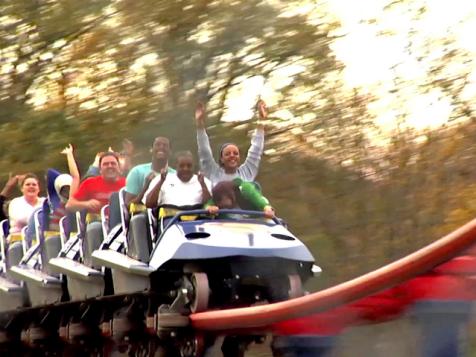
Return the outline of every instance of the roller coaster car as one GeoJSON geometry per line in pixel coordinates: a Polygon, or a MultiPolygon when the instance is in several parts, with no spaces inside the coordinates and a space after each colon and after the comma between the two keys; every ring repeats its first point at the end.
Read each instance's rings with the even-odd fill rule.
{"type": "MultiPolygon", "coordinates": [[[[220,210],[219,217],[210,217],[206,210],[181,211],[170,219],[162,233],[155,239],[148,261],[140,261],[109,247],[113,241],[106,242],[92,254],[94,264],[111,268],[114,290],[115,294],[131,294],[146,290],[161,297],[157,314],[165,316],[172,314],[186,315],[210,309],[237,306],[246,306],[262,301],[275,302],[303,295],[302,283],[315,273],[320,271],[308,249],[277,218],[265,219],[262,212],[235,210],[220,210]]],[[[147,237],[133,237],[142,244],[143,249],[148,249],[147,237]]],[[[128,245],[142,246],[137,242],[129,241],[128,245]]]]}
{"type": "MultiPolygon", "coordinates": [[[[62,281],[59,275],[55,274],[51,269],[48,263],[52,257],[56,257],[61,248],[61,241],[60,232],[46,231],[45,224],[49,210],[48,202],[46,201],[41,209],[34,212],[33,219],[35,228],[33,241],[30,247],[28,246],[25,232],[22,240],[24,251],[22,259],[10,268],[10,274],[24,285],[27,291],[30,306],[35,307],[60,302],[63,296],[63,292],[62,281]]],[[[8,258],[11,258],[11,252],[8,252],[8,258]]],[[[23,229],[27,230],[27,226],[23,229]]]]}
{"type": "MultiPolygon", "coordinates": [[[[26,306],[27,302],[26,292],[22,283],[14,278],[11,273],[11,267],[16,264],[22,259],[24,251],[21,241],[11,238],[9,243],[7,240],[9,233],[9,225],[8,220],[3,220],[0,224],[0,305],[0,313],[6,311],[12,310],[18,307],[26,306]]],[[[19,234],[17,238],[22,238],[19,234]]]]}
{"type": "Polygon", "coordinates": [[[236,307],[284,300],[302,295],[302,282],[320,271],[308,249],[277,218],[265,219],[262,212],[234,210],[220,210],[219,216],[211,217],[206,210],[187,210],[165,219],[167,223],[158,236],[154,234],[153,214],[139,214],[129,220],[122,192],[118,193],[123,220],[111,228],[108,224],[105,206],[102,211],[102,221],[85,226],[78,213],[76,221],[77,233],[71,232],[74,219],[63,217],[60,223],[60,232],[49,236],[44,228],[46,206],[34,214],[36,239],[30,248],[25,245],[25,231],[20,239],[11,237],[8,242],[8,221],[3,221],[0,226],[0,346],[20,340],[30,346],[53,344],[57,337],[74,344],[78,341],[96,341],[98,335],[120,341],[131,336],[140,340],[145,330],[151,337],[187,325],[189,314],[216,308],[236,307]]]}

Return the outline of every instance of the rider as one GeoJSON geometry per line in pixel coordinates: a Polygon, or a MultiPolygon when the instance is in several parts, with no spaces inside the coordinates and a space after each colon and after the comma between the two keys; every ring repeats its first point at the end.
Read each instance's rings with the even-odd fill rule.
{"type": "Polygon", "coordinates": [[[175,154],[177,173],[167,174],[167,170],[162,170],[160,176],[156,176],[151,182],[143,200],[148,208],[154,208],[163,205],[171,205],[179,207],[188,206],[202,205],[208,201],[211,197],[210,191],[211,187],[210,181],[204,177],[203,173],[194,174],[193,156],[190,151],[183,151],[175,154]]]}
{"type": "Polygon", "coordinates": [[[23,180],[24,176],[25,175],[15,175],[13,176],[10,174],[9,178],[4,187],[1,191],[0,194],[0,221],[2,221],[8,218],[6,212],[4,205],[11,196],[13,190],[14,192],[15,187],[18,183],[19,182],[23,180]]]}
{"type": "Polygon", "coordinates": [[[87,225],[86,230],[86,235],[83,241],[84,260],[86,264],[92,266],[91,257],[92,252],[98,248],[103,239],[102,228],[98,215],[102,207],[109,203],[109,199],[112,194],[120,190],[125,184],[125,178],[120,176],[119,159],[117,155],[113,152],[107,152],[102,154],[99,160],[100,176],[91,177],[82,182],[75,194],[70,197],[65,207],[71,211],[87,210],[88,214],[86,218],[87,225]]]}
{"type": "Polygon", "coordinates": [[[236,178],[232,181],[224,181],[220,182],[213,188],[212,195],[212,199],[207,203],[206,208],[210,214],[215,214],[219,213],[219,209],[238,209],[263,211],[266,217],[270,218],[274,217],[275,212],[268,200],[263,196],[254,183],[244,181],[240,178],[236,178]]]}
{"type": "Polygon", "coordinates": [[[23,195],[20,197],[15,198],[10,202],[9,209],[10,230],[10,234],[18,234],[27,224],[30,217],[37,208],[41,207],[45,198],[39,196],[40,186],[38,176],[28,172],[20,182],[21,191],[23,195]]]}
{"type": "MultiPolygon", "coordinates": [[[[123,175],[126,175],[132,167],[132,157],[134,154],[134,146],[132,142],[128,139],[123,139],[122,143],[123,149],[120,153],[117,153],[119,159],[119,163],[120,169],[123,175]]],[[[84,177],[86,178],[99,175],[99,159],[102,154],[101,152],[97,153],[92,164],[89,167],[84,177]]],[[[111,152],[115,152],[110,146],[107,151],[111,152]]],[[[64,151],[70,150],[67,147],[62,153],[68,154],[64,151]]],[[[68,164],[70,160],[68,156],[68,164]]]]}
{"type": "MultiPolygon", "coordinates": [[[[219,164],[214,160],[207,133],[205,127],[205,108],[202,103],[198,103],[195,112],[195,118],[197,129],[197,143],[201,169],[207,178],[209,178],[214,186],[221,181],[230,181],[237,177],[247,181],[254,181],[258,173],[259,166],[264,146],[264,125],[258,121],[258,126],[253,135],[247,157],[244,163],[240,165],[240,152],[238,146],[232,143],[226,143],[221,146],[219,157],[219,164]]],[[[264,101],[260,100],[257,104],[260,118],[262,120],[267,118],[268,113],[264,101]]]]}
{"type": "Polygon", "coordinates": [[[194,175],[193,154],[189,151],[183,151],[176,154],[176,173],[168,174],[164,168],[159,176],[155,177],[150,184],[143,201],[148,208],[153,208],[160,207],[158,214],[159,221],[158,228],[158,232],[162,231],[168,219],[180,210],[184,210],[202,208],[205,203],[211,198],[211,182],[200,173],[194,175]]]}
{"type": "Polygon", "coordinates": [[[170,143],[168,138],[164,137],[156,137],[153,142],[151,149],[152,159],[150,163],[138,165],[131,169],[127,177],[125,193],[125,202],[132,216],[129,221],[128,238],[128,255],[134,259],[143,260],[147,259],[148,251],[151,247],[151,239],[142,240],[141,238],[150,236],[150,232],[147,228],[149,223],[145,211],[145,206],[142,205],[144,195],[147,190],[152,179],[162,171],[175,174],[175,170],[169,167],[168,162],[170,151],[170,143]],[[141,249],[137,248],[144,243],[148,246],[147,253],[140,253],[141,249]]]}
{"type": "Polygon", "coordinates": [[[170,150],[170,143],[168,138],[164,137],[156,137],[151,147],[152,161],[149,163],[138,165],[132,168],[127,177],[126,184],[126,188],[125,201],[128,206],[131,204],[137,204],[141,203],[145,193],[148,188],[150,183],[154,177],[160,173],[163,168],[169,173],[173,173],[176,171],[168,166],[168,161],[170,150]]]}
{"type": "Polygon", "coordinates": [[[70,197],[66,205],[66,208],[71,211],[79,211],[84,209],[93,214],[98,214],[103,206],[108,204],[109,198],[112,193],[120,190],[125,184],[125,178],[120,175],[119,164],[119,157],[113,152],[104,152],[99,159],[100,176],[92,177],[88,178],[81,183],[76,193],[70,197]]]}

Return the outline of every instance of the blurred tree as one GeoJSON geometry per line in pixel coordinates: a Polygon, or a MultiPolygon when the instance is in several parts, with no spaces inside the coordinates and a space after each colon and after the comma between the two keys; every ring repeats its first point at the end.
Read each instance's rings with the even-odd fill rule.
{"type": "MultiPolygon", "coordinates": [[[[368,271],[425,244],[474,216],[474,181],[476,173],[471,164],[476,156],[476,132],[473,115],[474,97],[470,93],[473,60],[470,52],[458,42],[456,33],[431,35],[417,30],[425,25],[427,0],[398,0],[381,4],[385,15],[396,15],[405,33],[398,33],[386,17],[362,21],[385,41],[402,35],[406,55],[419,64],[417,77],[408,74],[408,65],[394,60],[391,78],[378,79],[378,83],[352,86],[345,79],[345,64],[336,57],[333,45],[346,35],[326,2],[237,0],[232,2],[216,0],[147,1],[143,0],[85,0],[81,1],[5,0],[0,4],[0,163],[5,180],[9,172],[33,171],[42,172],[47,167],[67,168],[60,151],[69,142],[75,144],[82,168],[100,151],[111,145],[116,149],[123,136],[132,138],[139,149],[147,147],[158,134],[170,136],[174,150],[195,148],[195,131],[192,116],[196,100],[208,101],[209,129],[213,145],[232,140],[246,149],[254,103],[259,96],[268,101],[271,113],[267,132],[266,149],[259,180],[281,216],[288,220],[293,230],[311,246],[327,274],[323,285],[368,271]],[[427,132],[417,131],[405,123],[412,114],[408,104],[413,98],[430,94],[450,103],[450,115],[455,125],[427,132]],[[395,117],[398,124],[393,132],[385,132],[376,124],[382,112],[395,117]],[[245,120],[230,123],[230,116],[245,120]]],[[[136,160],[148,160],[149,153],[145,150],[136,160]]]]}

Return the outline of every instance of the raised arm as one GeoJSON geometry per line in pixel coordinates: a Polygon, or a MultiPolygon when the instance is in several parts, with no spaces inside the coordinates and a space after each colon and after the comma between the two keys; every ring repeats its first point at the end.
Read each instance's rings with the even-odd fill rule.
{"type": "Polygon", "coordinates": [[[268,116],[268,110],[266,104],[263,100],[260,99],[257,103],[257,107],[259,115],[259,119],[257,125],[257,129],[262,130],[264,131],[265,129],[264,120],[266,120],[268,116]]]}
{"type": "Polygon", "coordinates": [[[90,199],[85,201],[81,201],[72,197],[71,196],[66,204],[66,209],[69,211],[74,211],[72,212],[83,210],[83,209],[87,210],[91,212],[95,212],[100,210],[102,206],[101,202],[95,199],[90,199]]]}
{"type": "Polygon", "coordinates": [[[101,154],[102,153],[96,153],[93,163],[89,166],[87,171],[83,178],[84,179],[86,178],[98,176],[100,172],[99,171],[99,161],[101,154]]]}
{"type": "Polygon", "coordinates": [[[11,194],[14,190],[16,186],[19,182],[22,179],[23,175],[16,175],[12,176],[10,172],[9,178],[2,190],[1,189],[0,195],[6,199],[10,198],[11,194]]]}
{"type": "Polygon", "coordinates": [[[80,175],[78,167],[74,157],[74,151],[73,147],[70,143],[66,148],[61,151],[61,153],[66,155],[68,166],[69,172],[72,177],[72,181],[70,189],[70,196],[72,196],[76,193],[80,183],[80,175]]]}
{"type": "Polygon", "coordinates": [[[219,166],[214,159],[210,145],[208,136],[206,132],[205,125],[205,120],[206,112],[205,107],[202,103],[198,103],[196,107],[195,114],[195,119],[197,130],[197,138],[198,154],[200,163],[200,167],[206,177],[211,177],[213,172],[219,169],[219,166]]]}
{"type": "Polygon", "coordinates": [[[264,127],[263,120],[267,118],[268,114],[267,108],[265,102],[260,99],[257,104],[259,115],[259,119],[257,127],[255,131],[252,136],[251,143],[245,162],[239,167],[240,173],[240,177],[247,181],[254,181],[258,173],[260,163],[264,148],[264,127]]]}
{"type": "Polygon", "coordinates": [[[135,151],[134,144],[129,139],[125,138],[122,142],[122,146],[123,150],[121,151],[121,155],[122,163],[121,168],[126,174],[132,167],[132,158],[134,154],[134,149],[135,151]]]}

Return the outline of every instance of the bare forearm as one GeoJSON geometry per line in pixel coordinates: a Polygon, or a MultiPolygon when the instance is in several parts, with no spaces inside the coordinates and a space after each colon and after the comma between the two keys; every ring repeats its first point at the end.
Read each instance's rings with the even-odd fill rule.
{"type": "Polygon", "coordinates": [[[125,155],[123,156],[124,160],[123,165],[123,169],[126,173],[127,172],[132,168],[132,161],[130,156],[129,155],[125,155]]]}
{"type": "Polygon", "coordinates": [[[139,193],[134,197],[130,199],[129,204],[133,203],[135,204],[142,203],[142,200],[145,194],[148,189],[148,185],[146,184],[145,184],[139,193]]]}
{"type": "Polygon", "coordinates": [[[71,197],[66,204],[65,207],[68,211],[72,211],[73,212],[81,210],[86,209],[88,208],[88,204],[87,201],[80,201],[76,199],[71,197]]]}
{"type": "Polygon", "coordinates": [[[70,197],[74,195],[77,191],[80,185],[80,177],[78,176],[79,177],[72,176],[72,182],[70,188],[70,197]]]}
{"type": "Polygon", "coordinates": [[[13,187],[5,186],[0,193],[1,196],[5,196],[3,197],[9,198],[12,191],[13,191],[13,187]]]}
{"type": "Polygon", "coordinates": [[[210,200],[212,196],[208,188],[205,184],[201,184],[202,190],[202,204],[204,204],[210,200]]]}
{"type": "Polygon", "coordinates": [[[146,199],[146,204],[147,208],[152,208],[157,207],[158,203],[158,199],[159,195],[163,182],[161,181],[160,180],[157,184],[147,196],[146,199]]]}
{"type": "Polygon", "coordinates": [[[79,170],[73,154],[72,153],[68,153],[67,155],[67,159],[68,167],[70,174],[73,178],[80,178],[79,170]]]}

